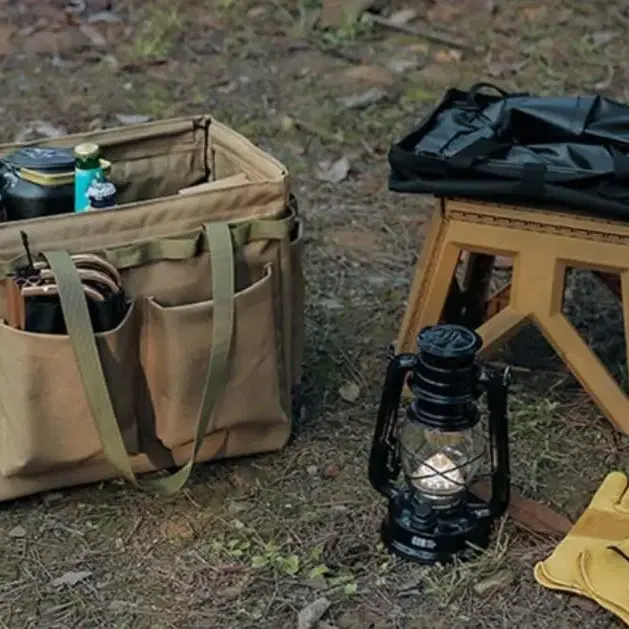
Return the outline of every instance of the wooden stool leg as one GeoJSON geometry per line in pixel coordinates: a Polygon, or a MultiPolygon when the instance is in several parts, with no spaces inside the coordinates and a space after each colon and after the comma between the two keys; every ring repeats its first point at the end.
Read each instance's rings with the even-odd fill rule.
{"type": "Polygon", "coordinates": [[[603,365],[563,314],[555,314],[550,316],[538,317],[538,321],[541,331],[555,350],[563,359],[582,386],[591,396],[599,407],[611,421],[617,429],[629,435],[629,401],[624,393],[603,365]]]}
{"type": "Polygon", "coordinates": [[[397,342],[397,352],[415,351],[415,340],[418,333],[424,326],[439,323],[450,290],[460,253],[460,248],[448,241],[448,224],[439,217],[434,217],[430,233],[418,262],[397,342]]]}
{"type": "Polygon", "coordinates": [[[478,334],[483,338],[483,345],[480,354],[485,357],[493,351],[513,338],[522,326],[527,322],[528,318],[526,314],[517,311],[510,306],[507,307],[481,325],[477,330],[478,334]]]}
{"type": "Polygon", "coordinates": [[[619,278],[620,284],[617,294],[620,298],[623,315],[625,339],[625,345],[627,369],[627,376],[629,379],[629,270],[621,273],[619,278]]]}

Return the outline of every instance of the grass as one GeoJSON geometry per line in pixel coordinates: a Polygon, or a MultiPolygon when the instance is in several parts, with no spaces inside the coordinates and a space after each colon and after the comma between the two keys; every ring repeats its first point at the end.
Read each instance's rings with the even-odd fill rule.
{"type": "Polygon", "coordinates": [[[176,39],[181,35],[184,25],[184,18],[180,2],[171,2],[167,0],[159,0],[151,3],[134,39],[133,48],[134,56],[141,59],[152,58],[167,58],[176,45],[176,39]]]}

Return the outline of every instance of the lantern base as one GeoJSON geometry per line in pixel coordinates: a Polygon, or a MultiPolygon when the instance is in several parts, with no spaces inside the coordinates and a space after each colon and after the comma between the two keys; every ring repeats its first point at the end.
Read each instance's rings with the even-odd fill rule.
{"type": "Polygon", "coordinates": [[[415,503],[409,496],[404,494],[390,500],[388,513],[381,527],[382,541],[389,550],[404,559],[424,564],[449,563],[455,560],[466,561],[478,556],[489,545],[492,522],[491,517],[479,518],[463,503],[457,507],[446,511],[437,511],[415,503]]]}

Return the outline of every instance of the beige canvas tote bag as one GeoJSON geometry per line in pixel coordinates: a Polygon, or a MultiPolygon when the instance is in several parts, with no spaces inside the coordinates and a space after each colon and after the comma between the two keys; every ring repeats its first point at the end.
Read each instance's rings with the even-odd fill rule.
{"type": "MultiPolygon", "coordinates": [[[[237,133],[208,116],[196,116],[68,136],[38,144],[69,147],[85,141],[97,142],[111,166],[110,176],[118,190],[117,205],[111,209],[0,223],[0,276],[3,282],[25,258],[21,234],[26,232],[33,254],[46,260],[58,286],[67,335],[38,334],[8,326],[4,290],[0,296],[0,501],[48,490],[122,476],[138,488],[170,495],[186,483],[196,462],[279,450],[290,438],[292,405],[301,380],[304,286],[302,269],[303,225],[290,190],[287,168],[237,133]],[[118,269],[130,305],[121,323],[113,330],[94,334],[85,296],[72,254],[91,253],[104,257],[118,269]],[[162,469],[162,475],[141,476],[162,469]]],[[[25,145],[0,145],[0,157],[25,145]]]]}

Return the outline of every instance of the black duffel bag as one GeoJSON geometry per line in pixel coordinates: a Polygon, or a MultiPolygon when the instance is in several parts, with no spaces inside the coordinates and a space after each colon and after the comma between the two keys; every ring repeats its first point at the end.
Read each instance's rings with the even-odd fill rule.
{"type": "Polygon", "coordinates": [[[504,203],[508,202],[544,207],[574,208],[610,218],[629,219],[629,105],[596,95],[582,96],[543,97],[524,93],[508,93],[490,84],[478,83],[468,91],[449,89],[439,104],[416,129],[392,147],[389,153],[390,174],[389,189],[400,192],[429,193],[441,196],[467,198],[504,203]],[[484,93],[484,89],[496,90],[498,95],[484,93]]]}

